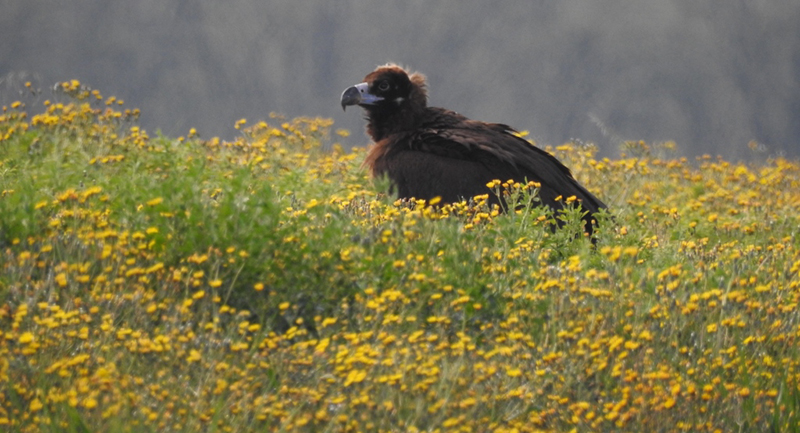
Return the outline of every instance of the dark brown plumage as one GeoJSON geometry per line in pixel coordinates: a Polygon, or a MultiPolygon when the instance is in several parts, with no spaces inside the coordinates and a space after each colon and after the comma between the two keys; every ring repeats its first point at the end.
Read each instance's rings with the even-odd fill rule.
{"type": "Polygon", "coordinates": [[[551,155],[515,135],[515,131],[508,125],[471,120],[455,112],[441,108],[428,107],[425,77],[418,73],[409,74],[401,67],[391,64],[380,67],[366,76],[363,82],[344,90],[341,100],[341,106],[358,105],[365,109],[368,122],[367,131],[375,143],[365,161],[374,176],[388,175],[400,198],[430,199],[439,196],[446,204],[490,192],[486,185],[493,180],[535,181],[541,184],[539,195],[541,202],[556,210],[561,209],[564,201],[556,198],[575,196],[585,211],[586,231],[591,234],[593,226],[592,214],[606,206],[576,181],[568,168],[551,155]]]}

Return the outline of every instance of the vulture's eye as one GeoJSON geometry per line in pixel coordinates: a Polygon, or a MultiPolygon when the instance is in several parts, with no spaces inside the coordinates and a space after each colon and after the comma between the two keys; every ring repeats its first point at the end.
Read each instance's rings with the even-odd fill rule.
{"type": "Polygon", "coordinates": [[[390,85],[387,81],[383,81],[378,84],[378,89],[381,91],[385,91],[389,90],[390,86],[390,85]]]}

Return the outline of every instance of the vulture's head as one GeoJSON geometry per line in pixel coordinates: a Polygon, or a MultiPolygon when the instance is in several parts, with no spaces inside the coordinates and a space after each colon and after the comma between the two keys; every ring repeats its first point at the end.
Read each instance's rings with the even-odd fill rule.
{"type": "Polygon", "coordinates": [[[426,81],[424,75],[415,72],[410,74],[404,69],[394,64],[388,64],[378,68],[366,76],[362,82],[346,89],[341,96],[341,104],[344,110],[347,106],[358,105],[366,110],[371,129],[382,129],[383,124],[401,126],[417,117],[417,115],[423,112],[427,104],[426,81]]]}

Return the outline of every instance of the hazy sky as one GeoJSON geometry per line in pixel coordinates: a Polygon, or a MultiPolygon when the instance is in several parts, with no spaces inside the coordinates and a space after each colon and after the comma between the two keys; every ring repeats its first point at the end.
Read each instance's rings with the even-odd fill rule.
{"type": "Polygon", "coordinates": [[[559,144],[572,138],[595,142],[607,156],[617,156],[620,140],[676,141],[680,155],[719,154],[739,160],[754,156],[747,145],[752,139],[761,144],[764,155],[800,156],[800,4],[799,0],[753,0],[678,0],[608,1],[577,0],[466,2],[461,0],[384,2],[357,0],[191,2],[183,0],[142,0],[134,2],[93,0],[75,2],[0,0],[0,98],[4,104],[15,97],[14,88],[33,76],[42,88],[73,78],[142,110],[141,126],[173,136],[184,135],[193,126],[204,136],[233,137],[236,119],[266,120],[270,112],[335,118],[336,126],[354,131],[343,145],[367,145],[360,110],[341,111],[338,100],[343,89],[358,82],[377,65],[393,60],[428,75],[431,104],[450,108],[476,119],[506,123],[518,129],[527,129],[540,144],[559,144]]]}

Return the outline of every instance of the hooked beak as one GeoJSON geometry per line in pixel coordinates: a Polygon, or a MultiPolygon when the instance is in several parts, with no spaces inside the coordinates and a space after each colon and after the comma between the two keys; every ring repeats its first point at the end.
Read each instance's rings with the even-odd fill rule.
{"type": "Polygon", "coordinates": [[[364,82],[348,88],[343,93],[341,97],[341,104],[344,111],[346,107],[352,105],[372,105],[384,99],[384,98],[369,94],[368,83],[364,82]]]}

